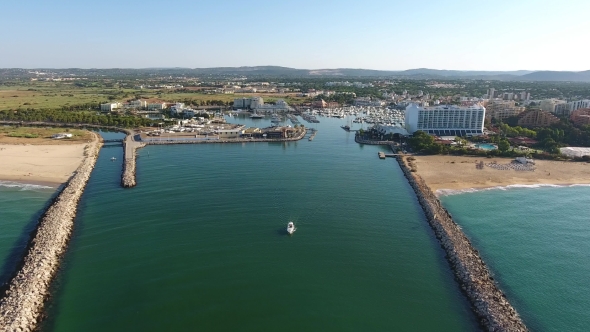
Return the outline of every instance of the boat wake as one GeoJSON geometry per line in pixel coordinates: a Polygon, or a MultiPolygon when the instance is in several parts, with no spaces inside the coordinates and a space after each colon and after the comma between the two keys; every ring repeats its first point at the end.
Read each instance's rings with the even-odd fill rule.
{"type": "Polygon", "coordinates": [[[460,195],[458,194],[473,193],[483,191],[501,190],[504,191],[512,189],[516,189],[523,188],[533,189],[551,187],[573,187],[584,186],[588,187],[590,184],[569,184],[565,185],[547,184],[537,184],[529,185],[517,184],[512,185],[491,187],[485,188],[470,188],[454,190],[452,189],[440,189],[436,191],[436,195],[440,197],[445,196],[460,195]]]}

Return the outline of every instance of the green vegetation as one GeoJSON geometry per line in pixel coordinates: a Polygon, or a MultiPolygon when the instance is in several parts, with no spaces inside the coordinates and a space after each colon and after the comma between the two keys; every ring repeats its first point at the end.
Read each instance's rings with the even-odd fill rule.
{"type": "Polygon", "coordinates": [[[30,110],[22,110],[20,111],[0,111],[0,120],[9,121],[45,122],[62,123],[68,123],[89,124],[105,126],[128,127],[132,127],[149,126],[153,124],[153,121],[145,118],[130,116],[120,116],[108,114],[106,115],[99,115],[95,112],[76,112],[57,110],[52,111],[30,110]]]}
{"type": "Polygon", "coordinates": [[[463,155],[470,155],[486,157],[488,156],[505,157],[532,156],[539,159],[544,159],[558,157],[556,156],[544,155],[534,152],[526,151],[522,151],[514,149],[510,149],[510,143],[505,139],[501,138],[497,141],[498,149],[492,150],[471,149],[461,145],[457,145],[455,146],[436,143],[432,136],[422,131],[416,131],[408,141],[409,147],[415,152],[427,154],[440,154],[463,155]]]}
{"type": "Polygon", "coordinates": [[[67,138],[67,140],[84,140],[84,141],[89,139],[89,135],[87,131],[76,129],[69,129],[49,127],[36,127],[14,126],[2,126],[0,129],[0,137],[23,138],[41,138],[46,139],[51,138],[52,135],[59,133],[67,132],[73,135],[71,138],[67,138]]]}

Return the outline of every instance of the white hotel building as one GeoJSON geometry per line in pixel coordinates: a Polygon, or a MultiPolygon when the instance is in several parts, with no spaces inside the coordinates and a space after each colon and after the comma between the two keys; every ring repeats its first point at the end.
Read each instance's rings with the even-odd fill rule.
{"type": "Polygon", "coordinates": [[[443,105],[428,107],[421,107],[415,104],[410,104],[405,111],[405,126],[407,131],[412,134],[416,131],[420,130],[432,135],[443,136],[469,136],[482,135],[483,133],[485,114],[485,109],[482,105],[466,106],[443,105]]]}

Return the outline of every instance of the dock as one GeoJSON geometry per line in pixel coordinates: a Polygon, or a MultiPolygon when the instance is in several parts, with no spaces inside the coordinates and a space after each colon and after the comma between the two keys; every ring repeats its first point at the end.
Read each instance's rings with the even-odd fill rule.
{"type": "Polygon", "coordinates": [[[377,153],[379,154],[378,155],[380,159],[385,159],[387,157],[392,157],[392,158],[397,156],[400,154],[390,153],[392,154],[387,154],[381,151],[377,153]]]}

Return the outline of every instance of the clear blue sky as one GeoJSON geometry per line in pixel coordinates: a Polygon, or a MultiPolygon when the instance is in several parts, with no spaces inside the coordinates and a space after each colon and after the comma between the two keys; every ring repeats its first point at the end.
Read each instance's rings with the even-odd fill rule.
{"type": "Polygon", "coordinates": [[[0,24],[0,67],[45,68],[89,68],[204,67],[274,65],[308,69],[331,68],[358,68],[392,70],[419,68],[470,70],[590,70],[588,38],[590,31],[590,0],[497,0],[493,1],[469,0],[368,0],[358,1],[300,0],[296,1],[268,0],[173,0],[163,1],[89,0],[3,0],[0,24]]]}

